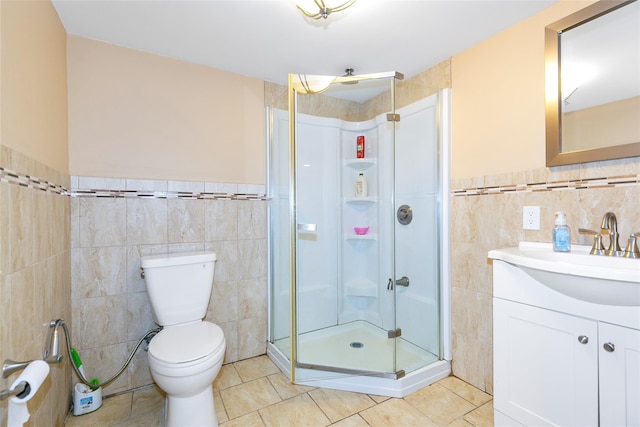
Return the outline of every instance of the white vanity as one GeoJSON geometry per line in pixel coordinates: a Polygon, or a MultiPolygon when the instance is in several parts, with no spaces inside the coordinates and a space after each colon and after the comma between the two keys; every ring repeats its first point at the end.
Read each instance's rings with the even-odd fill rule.
{"type": "Polygon", "coordinates": [[[521,243],[518,247],[489,251],[489,258],[493,259],[494,391],[495,426],[640,426],[640,259],[589,255],[589,247],[573,246],[571,253],[554,253],[550,244],[534,243],[521,243]]]}

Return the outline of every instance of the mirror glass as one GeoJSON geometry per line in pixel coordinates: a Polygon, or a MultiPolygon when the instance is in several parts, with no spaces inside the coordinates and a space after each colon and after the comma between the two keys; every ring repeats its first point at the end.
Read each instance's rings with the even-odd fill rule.
{"type": "Polygon", "coordinates": [[[546,28],[546,84],[547,166],[553,166],[636,156],[640,155],[640,1],[600,1],[546,28]]]}

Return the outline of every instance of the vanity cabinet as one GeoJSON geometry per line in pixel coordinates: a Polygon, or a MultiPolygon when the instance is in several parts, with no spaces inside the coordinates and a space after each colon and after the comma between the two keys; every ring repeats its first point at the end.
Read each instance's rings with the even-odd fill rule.
{"type": "Polygon", "coordinates": [[[597,323],[592,321],[501,299],[494,298],[494,405],[504,414],[524,425],[597,426],[598,413],[597,323]],[[578,339],[582,336],[587,336],[589,342],[582,345],[578,339]]]}
{"type": "Polygon", "coordinates": [[[600,422],[601,426],[640,426],[640,330],[637,330],[599,322],[598,326],[599,334],[599,360],[600,422]]]}
{"type": "Polygon", "coordinates": [[[630,426],[639,425],[640,389],[640,331],[505,300],[494,298],[494,345],[495,405],[503,414],[524,425],[593,426],[630,426]]]}
{"type": "Polygon", "coordinates": [[[493,259],[494,279],[493,317],[494,337],[494,405],[496,426],[640,426],[640,312],[637,307],[602,305],[570,297],[550,288],[513,264],[493,259]]]}

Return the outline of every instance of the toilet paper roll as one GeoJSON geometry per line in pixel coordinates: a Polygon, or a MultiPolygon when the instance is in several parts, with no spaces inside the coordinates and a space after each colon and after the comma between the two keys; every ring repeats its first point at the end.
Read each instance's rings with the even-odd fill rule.
{"type": "Polygon", "coordinates": [[[8,406],[8,427],[22,427],[25,422],[29,419],[30,415],[28,411],[27,403],[36,393],[48,375],[50,370],[49,365],[45,362],[41,360],[37,360],[30,363],[13,383],[9,390],[14,390],[19,383],[24,381],[29,384],[30,389],[27,395],[22,397],[15,396],[10,399],[8,406]]]}

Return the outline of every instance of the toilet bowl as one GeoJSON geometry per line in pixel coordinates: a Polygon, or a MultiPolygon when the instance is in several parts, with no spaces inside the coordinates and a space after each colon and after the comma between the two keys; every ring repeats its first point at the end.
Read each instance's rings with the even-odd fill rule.
{"type": "Polygon", "coordinates": [[[148,360],[152,378],[166,394],[165,411],[165,427],[218,427],[213,397],[213,382],[220,370],[223,360],[226,346],[223,331],[218,325],[204,320],[211,293],[216,255],[211,252],[194,252],[141,257],[141,263],[155,321],[164,328],[149,342],[148,360]]]}
{"type": "Polygon", "coordinates": [[[224,358],[225,344],[223,333],[220,327],[210,322],[201,321],[196,323],[168,327],[164,329],[151,340],[149,347],[149,366],[152,377],[156,383],[167,395],[165,422],[167,426],[218,426],[217,417],[213,403],[213,381],[219,372],[224,358]]]}

